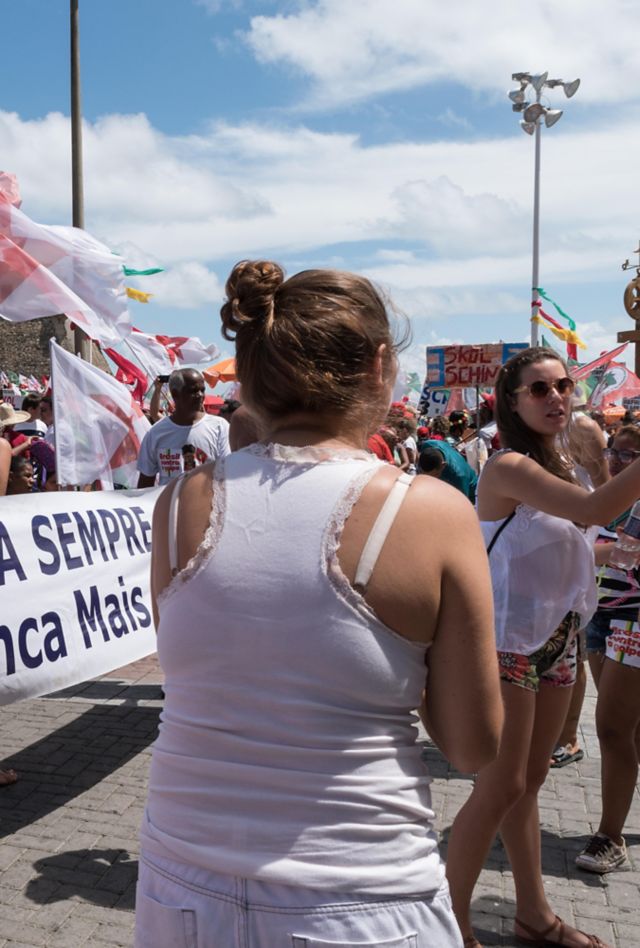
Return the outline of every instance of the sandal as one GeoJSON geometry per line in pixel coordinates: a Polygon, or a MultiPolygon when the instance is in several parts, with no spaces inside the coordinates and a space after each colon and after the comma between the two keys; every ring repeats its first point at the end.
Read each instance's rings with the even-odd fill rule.
{"type": "Polygon", "coordinates": [[[7,786],[15,784],[18,778],[17,773],[12,769],[5,770],[0,770],[0,787],[7,786]]]}
{"type": "Polygon", "coordinates": [[[550,768],[561,768],[566,766],[571,763],[581,761],[584,757],[584,752],[580,747],[574,751],[570,751],[570,745],[557,747],[551,756],[550,768]]]}
{"type": "MultiPolygon", "coordinates": [[[[544,930],[538,931],[524,923],[517,918],[515,920],[515,924],[528,933],[532,937],[526,937],[516,934],[515,938],[518,943],[529,946],[532,948],[545,948],[545,946],[566,946],[567,944],[564,940],[565,923],[556,915],[554,922],[544,930]],[[550,933],[559,927],[560,927],[558,939],[553,941],[546,938],[550,933]]],[[[589,948],[610,948],[595,935],[590,934],[577,930],[581,934],[589,939],[589,948]]]]}

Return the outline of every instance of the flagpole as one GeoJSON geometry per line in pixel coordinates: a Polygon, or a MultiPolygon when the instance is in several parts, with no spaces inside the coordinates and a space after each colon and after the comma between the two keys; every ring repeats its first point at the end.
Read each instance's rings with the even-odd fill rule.
{"type": "MultiPolygon", "coordinates": [[[[83,168],[82,155],[81,96],[80,79],[79,14],[79,0],[70,0],[70,77],[71,99],[71,140],[72,162],[72,222],[74,227],[84,228],[83,168]]],[[[76,327],[74,331],[74,350],[84,361],[90,361],[90,342],[88,336],[80,329],[76,327]]]]}
{"type": "Polygon", "coordinates": [[[61,456],[59,453],[59,427],[56,421],[54,411],[54,401],[53,392],[55,392],[54,386],[55,382],[54,377],[54,366],[53,347],[56,345],[55,340],[52,336],[49,341],[50,373],[51,404],[54,428],[53,432],[54,438],[54,452],[56,460],[56,475],[59,492],[62,487],[59,478],[59,465],[58,460],[61,456]]]}

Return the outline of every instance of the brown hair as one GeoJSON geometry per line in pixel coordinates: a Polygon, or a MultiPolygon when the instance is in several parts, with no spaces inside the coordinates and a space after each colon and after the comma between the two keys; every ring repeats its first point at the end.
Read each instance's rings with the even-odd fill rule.
{"type": "Polygon", "coordinates": [[[511,357],[502,367],[497,377],[495,389],[495,416],[499,433],[501,446],[529,456],[549,472],[567,481],[575,482],[574,470],[567,450],[562,453],[554,446],[549,446],[548,442],[538,433],[531,429],[514,410],[515,391],[521,384],[521,373],[525,367],[547,360],[559,361],[568,375],[568,368],[561,356],[552,349],[545,347],[530,347],[511,357]]]}
{"type": "Polygon", "coordinates": [[[615,433],[614,440],[620,436],[624,435],[629,436],[633,439],[637,446],[640,447],[640,427],[635,424],[627,424],[618,429],[615,433]]]}
{"type": "Polygon", "coordinates": [[[366,278],[347,272],[318,269],[303,271],[285,280],[284,270],[276,263],[265,261],[242,261],[234,267],[226,283],[227,300],[221,308],[223,337],[236,342],[236,373],[242,387],[242,396],[254,413],[263,417],[280,417],[297,412],[319,412],[331,410],[352,414],[366,412],[371,418],[388,407],[375,404],[376,396],[368,385],[371,369],[380,345],[387,345],[384,369],[390,376],[395,369],[395,355],[401,344],[394,342],[385,303],[381,295],[366,278]]]}

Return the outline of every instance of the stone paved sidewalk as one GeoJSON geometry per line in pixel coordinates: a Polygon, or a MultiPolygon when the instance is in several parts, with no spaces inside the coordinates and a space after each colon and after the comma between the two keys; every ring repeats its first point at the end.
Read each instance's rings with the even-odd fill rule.
{"type": "MultiPolygon", "coordinates": [[[[18,784],[0,791],[0,948],[13,945],[70,948],[131,945],[137,857],[137,833],[143,807],[150,748],[155,735],[161,699],[159,670],[153,657],[94,681],[53,695],[3,708],[0,714],[0,744],[3,760],[21,774],[18,784]]],[[[620,948],[640,948],[640,799],[637,795],[625,835],[630,846],[631,869],[602,878],[577,871],[572,862],[599,819],[599,757],[593,722],[594,697],[591,689],[583,713],[582,739],[586,754],[582,762],[551,773],[541,795],[544,877],[557,913],[620,948]]],[[[477,888],[474,905],[478,933],[486,945],[512,946],[513,884],[502,849],[496,844],[477,888]]],[[[453,817],[470,791],[470,780],[451,771],[434,748],[426,748],[434,778],[433,795],[444,846],[453,817]]]]}

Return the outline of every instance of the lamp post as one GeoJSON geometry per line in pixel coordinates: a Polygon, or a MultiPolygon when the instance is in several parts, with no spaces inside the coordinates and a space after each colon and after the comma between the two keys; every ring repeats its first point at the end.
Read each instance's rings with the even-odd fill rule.
{"type": "Polygon", "coordinates": [[[533,225],[531,339],[531,346],[538,346],[538,324],[534,319],[540,307],[540,301],[537,289],[539,285],[539,231],[541,126],[543,120],[547,128],[551,127],[562,117],[562,110],[551,109],[541,104],[543,90],[562,86],[566,97],[571,98],[578,89],[580,82],[579,78],[567,83],[560,79],[548,79],[548,72],[533,75],[527,72],[512,73],[512,79],[520,85],[519,89],[509,92],[513,111],[523,115],[520,125],[524,132],[530,135],[535,135],[533,225]],[[535,102],[530,102],[527,98],[527,90],[529,86],[535,94],[535,102]]]}
{"type": "MultiPolygon", "coordinates": [[[[84,228],[83,175],[82,150],[80,70],[79,23],[79,0],[70,0],[70,75],[71,97],[71,133],[72,155],[72,222],[74,227],[84,228]]],[[[74,351],[84,360],[91,361],[90,339],[81,329],[76,328],[74,332],[74,351]]]]}

